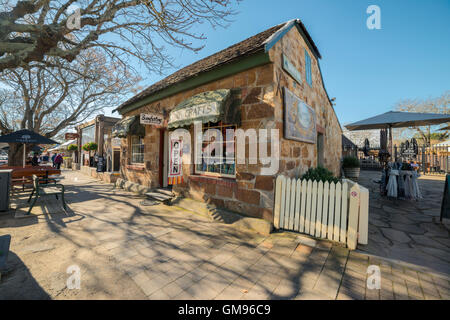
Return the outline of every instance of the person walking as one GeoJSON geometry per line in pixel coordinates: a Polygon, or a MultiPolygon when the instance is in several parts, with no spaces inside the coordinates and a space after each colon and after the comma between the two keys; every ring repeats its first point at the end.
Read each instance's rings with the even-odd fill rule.
{"type": "Polygon", "coordinates": [[[56,154],[53,154],[51,158],[52,162],[52,167],[55,167],[55,162],[56,154]]]}
{"type": "Polygon", "coordinates": [[[63,163],[63,158],[61,154],[57,154],[54,160],[54,161],[56,168],[57,169],[59,170],[61,166],[62,161],[63,163]]]}

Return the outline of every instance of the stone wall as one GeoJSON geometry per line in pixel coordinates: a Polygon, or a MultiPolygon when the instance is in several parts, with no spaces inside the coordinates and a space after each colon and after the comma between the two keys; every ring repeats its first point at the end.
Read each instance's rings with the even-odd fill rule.
{"type": "MultiPolygon", "coordinates": [[[[305,41],[296,28],[292,28],[270,51],[271,61],[274,61],[274,76],[277,81],[277,87],[273,96],[273,102],[275,109],[276,127],[283,131],[283,122],[284,108],[282,88],[286,87],[292,92],[315,110],[317,119],[318,131],[323,131],[324,137],[324,166],[333,172],[336,176],[340,176],[340,162],[342,150],[342,129],[324,88],[321,74],[317,60],[305,41]],[[282,67],[282,54],[287,56],[291,63],[301,72],[302,82],[298,84],[282,67]],[[305,59],[304,48],[311,57],[312,87],[305,81],[305,59]]],[[[296,177],[304,173],[308,168],[317,166],[317,148],[315,144],[283,139],[281,141],[281,156],[280,171],[291,177],[296,177]]]]}
{"type": "MultiPolygon", "coordinates": [[[[297,30],[293,27],[269,52],[272,63],[257,67],[223,79],[180,93],[125,114],[127,116],[143,113],[168,113],[182,101],[196,94],[211,90],[241,88],[241,99],[242,129],[279,129],[281,141],[281,157],[279,172],[292,177],[301,175],[310,167],[317,167],[317,146],[313,144],[283,139],[283,111],[282,88],[286,87],[316,110],[318,129],[322,130],[325,138],[324,157],[325,166],[338,175],[341,155],[341,128],[323,87],[320,71],[316,59],[297,30]],[[297,84],[282,68],[282,53],[288,56],[302,75],[303,83],[297,84]],[[305,66],[304,48],[308,49],[312,62],[312,88],[305,81],[305,66]]],[[[182,184],[174,187],[174,192],[246,215],[273,221],[274,182],[275,176],[264,176],[260,174],[261,164],[249,164],[247,158],[247,164],[236,164],[236,179],[228,179],[193,175],[193,166],[183,165],[184,180],[182,184]]],[[[125,138],[122,143],[121,174],[124,179],[135,182],[147,187],[155,187],[159,185],[159,152],[160,130],[150,126],[146,126],[144,165],[139,167],[129,166],[129,141],[125,138]]],[[[248,141],[245,153],[248,155],[248,141]]]]}

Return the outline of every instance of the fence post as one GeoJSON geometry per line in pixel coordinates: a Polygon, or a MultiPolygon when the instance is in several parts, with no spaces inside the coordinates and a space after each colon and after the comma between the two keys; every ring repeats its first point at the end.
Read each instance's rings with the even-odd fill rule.
{"type": "Polygon", "coordinates": [[[279,229],[280,216],[281,206],[281,196],[282,192],[281,191],[282,187],[282,183],[284,178],[282,175],[279,175],[276,180],[275,196],[274,221],[274,227],[275,229],[279,229]]]}
{"type": "Polygon", "coordinates": [[[360,187],[356,183],[350,190],[350,196],[349,217],[348,226],[347,245],[350,250],[355,250],[357,245],[358,218],[359,214],[360,187]]]}
{"type": "Polygon", "coordinates": [[[359,212],[359,216],[358,239],[358,243],[366,245],[368,244],[368,231],[369,209],[368,211],[369,205],[369,193],[368,189],[365,188],[360,186],[360,195],[359,212]]]}

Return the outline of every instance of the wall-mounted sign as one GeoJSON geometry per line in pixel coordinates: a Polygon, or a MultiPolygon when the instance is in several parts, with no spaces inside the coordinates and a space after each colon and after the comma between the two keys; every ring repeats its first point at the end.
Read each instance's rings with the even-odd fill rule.
{"type": "Polygon", "coordinates": [[[170,185],[182,183],[182,140],[176,139],[178,140],[170,140],[170,158],[169,162],[168,183],[170,185]]]}
{"type": "Polygon", "coordinates": [[[121,139],[119,138],[113,138],[112,137],[111,142],[112,147],[120,147],[121,145],[121,139]]]}
{"type": "Polygon", "coordinates": [[[73,140],[78,138],[79,137],[78,133],[65,133],[65,140],[73,140]]]}
{"type": "Polygon", "coordinates": [[[298,97],[286,88],[284,86],[284,102],[285,106],[284,123],[284,131],[285,139],[307,142],[312,143],[316,143],[317,134],[316,129],[316,116],[315,111],[298,97]]]}
{"type": "Polygon", "coordinates": [[[178,110],[175,110],[170,113],[169,124],[177,121],[184,120],[188,120],[205,117],[206,116],[220,116],[220,110],[219,103],[215,102],[207,103],[196,105],[191,107],[178,110]]]}
{"type": "Polygon", "coordinates": [[[283,62],[283,69],[292,77],[299,83],[301,84],[302,80],[301,79],[301,74],[299,70],[293,65],[287,57],[283,54],[282,58],[283,62]]]}
{"type": "Polygon", "coordinates": [[[149,125],[159,126],[163,125],[164,121],[164,117],[162,115],[154,114],[147,114],[141,113],[140,116],[140,124],[149,125]]]}

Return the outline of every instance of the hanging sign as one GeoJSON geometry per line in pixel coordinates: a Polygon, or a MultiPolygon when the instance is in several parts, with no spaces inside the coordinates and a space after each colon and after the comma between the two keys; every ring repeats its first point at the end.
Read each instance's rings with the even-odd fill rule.
{"type": "Polygon", "coordinates": [[[67,132],[69,133],[65,133],[65,140],[74,140],[78,138],[79,138],[79,137],[78,133],[71,133],[67,132]]]}
{"type": "Polygon", "coordinates": [[[168,184],[171,185],[178,184],[182,182],[182,140],[170,140],[170,157],[168,177],[168,184]]]}
{"type": "Polygon", "coordinates": [[[140,116],[140,124],[147,125],[162,126],[164,122],[164,118],[162,115],[154,114],[147,114],[141,113],[140,116]]]}

